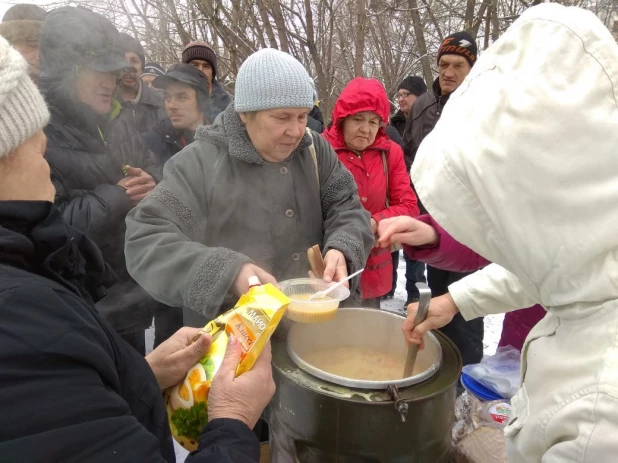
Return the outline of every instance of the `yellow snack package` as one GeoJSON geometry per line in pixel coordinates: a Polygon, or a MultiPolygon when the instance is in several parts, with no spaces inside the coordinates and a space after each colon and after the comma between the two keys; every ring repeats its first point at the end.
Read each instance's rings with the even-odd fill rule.
{"type": "Polygon", "coordinates": [[[233,335],[237,338],[242,349],[241,361],[236,371],[236,377],[251,369],[285,312],[290,301],[284,294],[271,284],[261,286],[250,278],[250,290],[240,298],[235,307],[207,324],[201,331],[212,336],[212,344],[206,355],[195,365],[191,368],[183,382],[166,390],[164,398],[166,405],[169,423],[172,434],[176,441],[189,451],[197,450],[200,433],[208,421],[207,406],[208,394],[214,377],[219,369],[225,354],[229,336],[233,335]]]}

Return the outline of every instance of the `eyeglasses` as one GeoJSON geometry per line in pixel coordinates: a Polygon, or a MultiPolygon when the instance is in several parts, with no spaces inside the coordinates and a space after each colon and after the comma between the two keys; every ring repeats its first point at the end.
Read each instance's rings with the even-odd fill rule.
{"type": "Polygon", "coordinates": [[[404,99],[413,94],[409,92],[401,92],[396,95],[397,100],[398,99],[404,99]]]}

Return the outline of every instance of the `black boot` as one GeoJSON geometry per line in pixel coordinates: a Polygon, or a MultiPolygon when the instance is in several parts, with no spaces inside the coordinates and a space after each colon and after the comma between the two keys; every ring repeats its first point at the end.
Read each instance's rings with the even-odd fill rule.
{"type": "Polygon", "coordinates": [[[403,314],[406,315],[407,315],[407,308],[410,304],[419,302],[420,299],[416,297],[414,297],[407,301],[402,310],[403,314]]]}

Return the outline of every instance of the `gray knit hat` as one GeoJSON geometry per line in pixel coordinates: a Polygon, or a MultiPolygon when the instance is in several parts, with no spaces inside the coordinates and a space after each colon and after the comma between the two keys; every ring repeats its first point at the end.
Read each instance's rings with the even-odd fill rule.
{"type": "Polygon", "coordinates": [[[261,49],[250,56],[241,66],[238,73],[235,86],[234,108],[238,113],[290,107],[313,108],[314,104],[314,88],[312,80],[303,65],[289,54],[275,49],[261,49]]]}
{"type": "Polygon", "coordinates": [[[38,89],[27,74],[28,66],[24,59],[4,38],[0,37],[0,158],[5,157],[38,131],[45,127],[49,119],[49,113],[45,102],[38,89]]]}

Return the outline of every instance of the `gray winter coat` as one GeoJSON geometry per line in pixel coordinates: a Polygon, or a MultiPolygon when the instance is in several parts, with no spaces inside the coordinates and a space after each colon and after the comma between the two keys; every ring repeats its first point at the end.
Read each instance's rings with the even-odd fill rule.
{"type": "MultiPolygon", "coordinates": [[[[210,319],[236,302],[228,292],[242,265],[253,262],[280,280],[306,276],[309,269],[306,252],[311,245],[320,244],[324,252],[335,248],[345,255],[349,273],[363,268],[373,243],[369,214],[361,205],[353,177],[341,163],[328,143],[318,134],[313,134],[319,173],[319,186],[310,149],[312,135],[306,134],[297,148],[285,162],[269,163],[262,159],[251,143],[238,114],[231,105],[210,126],[198,127],[195,141],[166,163],[163,180],[152,193],[128,214],[125,249],[128,271],[154,298],[168,305],[188,308],[210,319]]],[[[351,284],[352,291],[358,291],[359,281],[357,277],[351,284]]]]}

